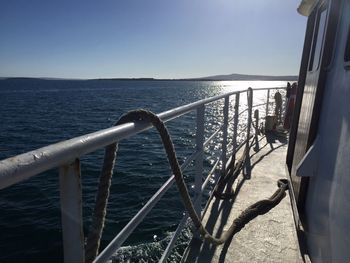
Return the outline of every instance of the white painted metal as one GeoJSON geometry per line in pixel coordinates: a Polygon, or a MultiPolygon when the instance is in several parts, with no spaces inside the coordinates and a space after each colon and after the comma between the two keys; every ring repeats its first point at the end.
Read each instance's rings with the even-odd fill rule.
{"type": "Polygon", "coordinates": [[[236,158],[237,144],[238,126],[239,118],[239,109],[240,93],[237,93],[235,96],[234,116],[233,131],[233,147],[232,151],[233,165],[234,163],[236,158]]]}
{"type": "Polygon", "coordinates": [[[257,104],[253,105],[253,108],[260,107],[260,106],[264,106],[267,104],[265,103],[260,103],[262,104],[257,104]]]}
{"type": "MultiPolygon", "coordinates": [[[[128,123],[105,129],[92,133],[77,137],[41,148],[0,161],[0,189],[2,189],[50,169],[58,167],[67,163],[74,159],[104,147],[110,144],[132,136],[136,134],[151,128],[150,123],[138,122],[136,123],[128,123]]],[[[201,106],[218,100],[234,94],[246,92],[246,90],[242,90],[213,97],[182,106],[163,112],[158,115],[165,122],[181,116],[201,106]]],[[[268,88],[256,89],[258,90],[284,89],[280,87],[278,88],[268,88]]]]}
{"type": "MultiPolygon", "coordinates": [[[[98,256],[94,262],[105,262],[108,258],[112,256],[114,252],[118,249],[129,236],[132,232],[142,221],[166,192],[173,184],[176,180],[173,174],[161,187],[149,200],[139,211],[129,222],[119,233],[111,242],[103,252],[98,256]]],[[[200,153],[200,151],[197,151],[188,158],[186,160],[181,166],[181,170],[184,171],[189,165],[193,160],[195,160],[200,153]]]]}
{"type": "MultiPolygon", "coordinates": [[[[249,88],[247,92],[248,108],[247,125],[247,138],[251,137],[250,136],[252,120],[252,109],[253,101],[252,103],[253,96],[253,92],[251,88],[249,88]]],[[[246,143],[248,147],[249,145],[249,141],[248,139],[246,143]]],[[[247,154],[249,155],[249,151],[247,154]]]]}
{"type": "MultiPolygon", "coordinates": [[[[106,129],[41,148],[27,153],[0,161],[0,189],[29,178],[32,176],[50,169],[60,166],[60,178],[61,196],[63,235],[65,255],[65,262],[84,262],[84,253],[81,211],[82,207],[80,179],[80,167],[78,159],[74,164],[66,165],[72,160],[110,144],[125,138],[130,137],[151,127],[149,124],[142,122],[136,123],[129,123],[106,129]]],[[[219,162],[216,162],[204,184],[202,186],[203,160],[203,148],[218,134],[220,130],[226,131],[226,140],[225,147],[227,146],[228,108],[229,96],[235,94],[236,98],[234,130],[237,135],[239,94],[247,90],[234,92],[202,100],[164,112],[158,115],[164,122],[181,116],[193,110],[197,109],[197,122],[196,151],[185,161],[181,167],[183,171],[195,159],[196,171],[195,187],[196,197],[195,206],[199,216],[201,212],[201,193],[208,182],[211,175],[215,169],[219,162]],[[204,106],[209,103],[225,98],[224,119],[224,124],[216,131],[204,142],[204,106]]],[[[171,186],[175,182],[173,175],[167,181],[152,197],[146,204],[133,218],[98,257],[95,262],[105,262],[115,252],[171,186]]],[[[235,142],[234,147],[238,150],[241,146],[237,148],[235,142]]],[[[227,157],[222,157],[226,162],[227,157]]],[[[172,245],[170,244],[169,252],[172,245]]],[[[247,139],[242,144],[246,143],[247,139]]]]}
{"type": "MultiPolygon", "coordinates": [[[[312,262],[349,262],[350,258],[350,189],[350,108],[349,104],[350,94],[350,69],[345,67],[344,56],[345,51],[349,44],[348,40],[350,24],[350,1],[341,1],[338,26],[333,48],[332,63],[327,67],[322,99],[322,103],[319,107],[320,113],[317,131],[319,153],[318,160],[318,165],[314,167],[317,175],[310,178],[308,187],[304,213],[308,226],[306,234],[308,250],[312,262]]],[[[331,6],[337,2],[332,0],[331,6]]]]}
{"type": "Polygon", "coordinates": [[[204,143],[203,146],[204,148],[209,145],[209,144],[215,136],[217,136],[219,133],[223,128],[223,126],[222,126],[216,130],[204,143]]]}
{"type": "Polygon", "coordinates": [[[249,157],[250,153],[250,149],[249,145],[250,141],[249,139],[251,135],[250,136],[251,131],[252,117],[253,96],[253,90],[250,88],[248,88],[247,93],[248,110],[247,123],[247,130],[246,147],[247,151],[246,152],[246,158],[247,162],[245,162],[244,170],[244,174],[249,176],[250,174],[250,161],[249,157]]]}
{"type": "Polygon", "coordinates": [[[246,112],[247,112],[248,109],[246,109],[240,112],[239,113],[238,115],[240,116],[241,115],[246,112]]]}
{"type": "Polygon", "coordinates": [[[84,235],[83,230],[82,207],[82,192],[81,185],[80,162],[77,158],[73,163],[65,165],[60,167],[59,172],[60,191],[61,207],[62,228],[63,234],[64,262],[67,263],[84,263],[84,235]]]}
{"type": "Polygon", "coordinates": [[[224,114],[223,125],[223,130],[222,149],[222,174],[226,173],[225,172],[227,157],[227,144],[228,126],[228,121],[229,115],[228,117],[229,111],[229,96],[227,96],[224,101],[223,116],[224,114]]]}
{"type": "MultiPolygon", "coordinates": [[[[53,168],[63,165],[69,161],[118,141],[132,136],[153,127],[148,123],[138,122],[136,123],[128,123],[105,129],[92,133],[54,144],[0,161],[0,190],[11,185],[29,178],[32,176],[53,168]]],[[[204,105],[218,100],[230,95],[237,93],[236,91],[229,93],[205,99],[166,111],[157,115],[164,121],[168,121],[181,116],[204,105]]],[[[247,92],[244,90],[239,92],[247,92]]]]}
{"type": "Polygon", "coordinates": [[[119,248],[132,232],[142,221],[145,217],[166,192],[173,184],[175,180],[175,178],[173,174],[166,182],[149,200],[128,223],[117,235],[108,245],[98,256],[93,263],[102,262],[106,262],[115,252],[119,248]]]}
{"type": "MultiPolygon", "coordinates": [[[[270,90],[276,90],[280,89],[284,90],[287,88],[285,87],[271,87],[269,88],[254,88],[254,91],[270,90]]],[[[247,90],[244,90],[245,93],[247,90]]],[[[241,91],[240,93],[242,93],[241,91]]]]}
{"type": "MultiPolygon", "coordinates": [[[[203,146],[204,140],[204,118],[205,110],[204,106],[200,106],[202,107],[197,108],[197,112],[196,135],[196,151],[201,153],[197,156],[197,157],[195,161],[195,187],[194,185],[195,198],[197,198],[201,199],[202,192],[201,191],[202,184],[203,168],[203,162],[204,150],[203,146]]],[[[197,202],[199,203],[194,207],[199,217],[201,216],[201,202],[197,202]]]]}

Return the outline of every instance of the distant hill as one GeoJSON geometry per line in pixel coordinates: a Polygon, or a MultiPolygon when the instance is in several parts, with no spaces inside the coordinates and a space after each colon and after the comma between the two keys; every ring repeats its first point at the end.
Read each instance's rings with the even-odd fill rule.
{"type": "Polygon", "coordinates": [[[277,76],[257,75],[236,74],[235,74],[234,72],[234,74],[222,75],[217,75],[204,77],[198,78],[192,78],[189,80],[209,80],[214,81],[214,80],[218,81],[223,80],[229,81],[230,80],[276,80],[293,81],[297,81],[298,80],[298,76],[289,75],[285,76],[277,76]]]}
{"type": "Polygon", "coordinates": [[[279,76],[257,75],[238,74],[234,73],[235,74],[209,76],[196,78],[190,78],[168,79],[146,78],[109,78],[98,79],[101,80],[141,80],[166,81],[170,80],[179,81],[225,81],[246,80],[250,80],[278,81],[297,81],[299,77],[295,75],[279,76]]]}
{"type": "Polygon", "coordinates": [[[146,80],[155,81],[166,81],[170,80],[179,81],[224,81],[247,80],[252,80],[279,81],[277,80],[286,81],[298,81],[298,76],[294,76],[290,75],[286,76],[276,76],[258,75],[235,74],[222,75],[218,75],[196,78],[169,79],[145,78],[108,78],[86,79],[75,79],[53,78],[42,78],[20,77],[12,77],[8,78],[4,77],[0,77],[0,80],[6,80],[4,79],[15,80],[31,80],[29,79],[36,80],[34,79],[47,81],[54,80],[78,80],[82,81],[87,80],[133,80],[148,81],[146,80]]]}

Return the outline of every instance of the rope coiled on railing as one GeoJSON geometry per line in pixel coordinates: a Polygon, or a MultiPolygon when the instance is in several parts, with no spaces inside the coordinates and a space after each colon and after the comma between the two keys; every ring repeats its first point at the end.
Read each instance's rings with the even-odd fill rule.
{"type": "MultiPolygon", "coordinates": [[[[251,220],[257,216],[267,212],[281,201],[285,195],[288,184],[284,181],[279,181],[279,189],[268,199],[260,201],[252,205],[242,212],[240,216],[234,220],[228,231],[224,232],[220,238],[213,237],[205,228],[195,210],[183,178],[182,172],[177,158],[173,144],[168,131],[161,119],[155,114],[146,110],[135,110],[123,115],[116,124],[117,125],[129,122],[143,121],[151,123],[158,131],[162,140],[167,156],[171,168],[184,205],[195,227],[198,229],[201,236],[212,243],[217,245],[225,243],[229,238],[239,231],[251,220]]],[[[94,261],[98,253],[102,232],[104,225],[107,204],[111,182],[116,156],[116,152],[118,148],[117,143],[113,143],[105,148],[105,154],[103,166],[100,178],[93,217],[92,225],[87,240],[85,260],[89,263],[94,261]]]]}

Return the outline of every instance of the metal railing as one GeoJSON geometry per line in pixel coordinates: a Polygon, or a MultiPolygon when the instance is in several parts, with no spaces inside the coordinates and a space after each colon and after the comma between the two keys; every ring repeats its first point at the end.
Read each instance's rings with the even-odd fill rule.
{"type": "MultiPolygon", "coordinates": [[[[64,262],[84,262],[84,241],[82,207],[82,196],[80,162],[80,157],[113,143],[129,137],[151,128],[150,123],[141,122],[128,123],[70,139],[0,161],[0,189],[2,189],[30,178],[38,174],[54,168],[59,168],[59,176],[64,258],[64,262]]],[[[269,111],[269,104],[270,90],[285,88],[270,88],[254,89],[254,91],[267,90],[267,102],[259,105],[250,104],[246,110],[239,112],[240,94],[245,93],[253,97],[253,90],[249,89],[229,93],[205,99],[160,113],[159,117],[166,122],[179,117],[192,111],[196,111],[196,146],[195,150],[182,165],[180,169],[185,170],[194,160],[195,164],[195,184],[194,188],[195,198],[194,202],[197,213],[201,215],[201,208],[202,194],[210,179],[221,164],[221,172],[225,171],[228,163],[235,159],[236,152],[248,139],[238,145],[237,140],[238,131],[239,115],[247,111],[248,117],[247,133],[249,137],[253,107],[266,105],[266,115],[269,111]],[[208,104],[224,99],[223,114],[223,124],[205,140],[205,108],[208,104]],[[207,177],[203,180],[203,170],[204,150],[221,131],[222,134],[221,156],[215,161],[207,177]],[[228,127],[233,120],[232,150],[228,153],[228,127]],[[234,96],[235,103],[234,107],[233,118],[229,120],[229,106],[231,96],[234,96]]],[[[158,190],[99,255],[94,262],[105,262],[112,256],[173,184],[175,180],[173,174],[158,190]]],[[[185,213],[172,237],[159,262],[165,262],[185,224],[188,217],[185,213]]]]}

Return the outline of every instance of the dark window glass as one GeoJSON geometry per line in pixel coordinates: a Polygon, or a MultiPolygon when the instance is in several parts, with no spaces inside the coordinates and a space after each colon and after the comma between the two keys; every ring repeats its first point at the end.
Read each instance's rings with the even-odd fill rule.
{"type": "Polygon", "coordinates": [[[313,48],[312,55],[310,59],[309,68],[309,70],[315,70],[318,68],[320,60],[322,47],[323,43],[323,39],[325,31],[327,12],[326,8],[322,10],[322,11],[318,13],[317,21],[314,35],[313,40],[313,48]]]}

